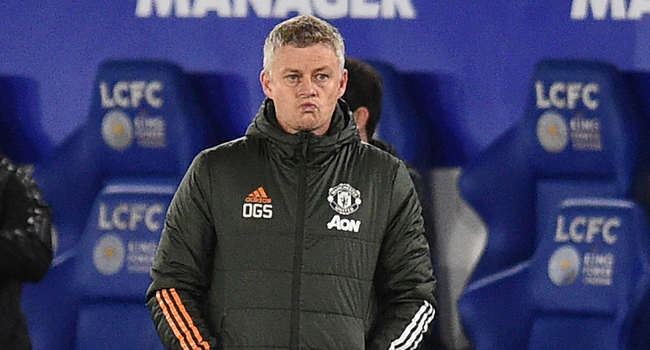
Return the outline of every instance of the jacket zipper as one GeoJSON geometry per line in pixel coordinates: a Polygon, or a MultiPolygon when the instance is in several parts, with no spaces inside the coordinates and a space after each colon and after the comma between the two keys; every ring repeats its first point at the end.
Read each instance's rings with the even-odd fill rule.
{"type": "Polygon", "coordinates": [[[306,197],[307,167],[307,154],[309,142],[309,133],[303,133],[300,135],[301,141],[301,150],[299,168],[298,199],[297,216],[294,249],[291,308],[291,336],[290,344],[292,350],[299,350],[300,341],[300,311],[301,289],[301,282],[302,268],[305,219],[306,197]]]}

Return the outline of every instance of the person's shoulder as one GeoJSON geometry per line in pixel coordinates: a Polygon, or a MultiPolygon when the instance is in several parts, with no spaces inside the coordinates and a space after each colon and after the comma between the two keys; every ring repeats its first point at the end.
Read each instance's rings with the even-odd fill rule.
{"type": "Polygon", "coordinates": [[[395,155],[373,144],[366,142],[362,141],[360,146],[364,155],[370,160],[374,163],[380,164],[383,167],[388,168],[392,168],[397,166],[402,163],[401,159],[395,155]]]}
{"type": "Polygon", "coordinates": [[[398,157],[398,153],[395,147],[391,144],[385,141],[378,139],[373,139],[375,138],[368,140],[368,143],[392,155],[398,157]]]}
{"type": "Polygon", "coordinates": [[[250,151],[257,149],[257,141],[253,138],[242,136],[242,137],[221,143],[203,150],[195,157],[201,161],[213,162],[218,161],[243,159],[240,157],[247,157],[250,151]]]}

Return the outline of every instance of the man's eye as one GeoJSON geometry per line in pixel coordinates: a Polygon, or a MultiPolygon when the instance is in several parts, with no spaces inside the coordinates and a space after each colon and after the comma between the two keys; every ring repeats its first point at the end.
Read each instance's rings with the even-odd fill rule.
{"type": "Polygon", "coordinates": [[[294,81],[298,80],[298,75],[294,74],[290,75],[287,75],[286,78],[287,80],[294,81]]]}
{"type": "Polygon", "coordinates": [[[317,77],[318,80],[321,81],[327,80],[329,77],[329,75],[325,74],[318,74],[317,77]]]}

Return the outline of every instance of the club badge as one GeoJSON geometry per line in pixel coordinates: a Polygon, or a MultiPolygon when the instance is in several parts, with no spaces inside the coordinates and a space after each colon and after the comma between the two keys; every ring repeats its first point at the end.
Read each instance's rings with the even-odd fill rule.
{"type": "Polygon", "coordinates": [[[329,189],[327,199],[332,209],[342,215],[349,215],[357,211],[361,203],[360,192],[347,183],[342,183],[329,189]]]}

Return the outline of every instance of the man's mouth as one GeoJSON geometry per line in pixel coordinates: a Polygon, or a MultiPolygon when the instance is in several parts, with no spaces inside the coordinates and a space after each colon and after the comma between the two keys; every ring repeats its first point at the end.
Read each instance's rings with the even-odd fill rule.
{"type": "Polygon", "coordinates": [[[311,103],[304,103],[300,105],[301,110],[307,112],[314,111],[318,108],[317,107],[315,104],[311,103]]]}

